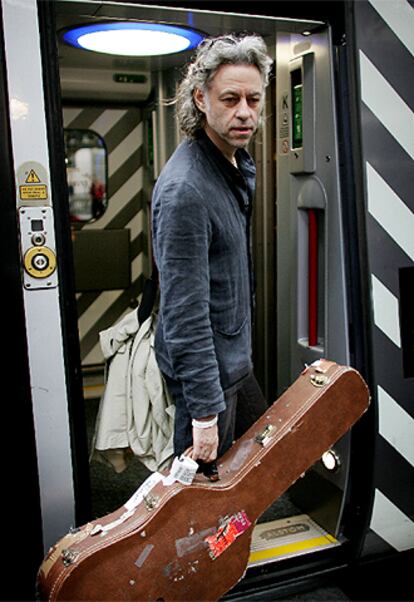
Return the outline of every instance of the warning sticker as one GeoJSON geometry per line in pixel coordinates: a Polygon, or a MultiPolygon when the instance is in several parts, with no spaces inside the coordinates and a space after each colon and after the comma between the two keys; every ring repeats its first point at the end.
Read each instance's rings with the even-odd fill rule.
{"type": "Polygon", "coordinates": [[[38,184],[41,182],[38,176],[34,170],[35,169],[31,169],[25,181],[26,183],[33,184],[38,184]]]}
{"type": "Polygon", "coordinates": [[[32,185],[24,185],[19,187],[20,197],[21,200],[46,200],[48,195],[47,194],[47,185],[36,185],[30,184],[32,185]]]}
{"type": "Polygon", "coordinates": [[[18,184],[19,200],[22,204],[29,204],[34,201],[47,201],[49,194],[48,189],[49,187],[48,174],[45,168],[40,163],[33,161],[28,161],[20,166],[17,173],[18,184]]]}

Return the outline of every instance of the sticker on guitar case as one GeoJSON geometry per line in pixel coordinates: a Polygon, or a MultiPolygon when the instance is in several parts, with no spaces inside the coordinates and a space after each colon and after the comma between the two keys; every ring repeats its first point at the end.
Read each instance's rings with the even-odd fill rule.
{"type": "Polygon", "coordinates": [[[233,515],[225,518],[215,534],[207,537],[203,540],[208,543],[210,557],[214,560],[219,556],[244,532],[252,525],[244,510],[243,510],[233,515]]]}

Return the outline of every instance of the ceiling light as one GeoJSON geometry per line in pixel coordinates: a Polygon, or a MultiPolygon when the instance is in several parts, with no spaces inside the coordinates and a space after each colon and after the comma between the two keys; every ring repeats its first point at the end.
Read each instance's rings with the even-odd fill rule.
{"type": "Polygon", "coordinates": [[[101,53],[124,56],[152,56],[176,53],[195,48],[203,38],[202,34],[193,30],[182,27],[165,24],[138,22],[112,22],[108,23],[101,23],[79,26],[65,32],[63,38],[65,42],[75,47],[101,53]]]}

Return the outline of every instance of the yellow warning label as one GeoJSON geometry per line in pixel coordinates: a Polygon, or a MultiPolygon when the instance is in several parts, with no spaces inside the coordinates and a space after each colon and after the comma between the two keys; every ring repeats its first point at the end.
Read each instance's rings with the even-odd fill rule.
{"type": "Polygon", "coordinates": [[[33,169],[31,169],[25,181],[26,183],[33,184],[39,184],[41,181],[36,173],[33,169]]]}
{"type": "Polygon", "coordinates": [[[19,187],[20,193],[20,200],[43,200],[47,199],[47,186],[42,184],[38,185],[31,184],[29,185],[24,185],[19,187]]]}

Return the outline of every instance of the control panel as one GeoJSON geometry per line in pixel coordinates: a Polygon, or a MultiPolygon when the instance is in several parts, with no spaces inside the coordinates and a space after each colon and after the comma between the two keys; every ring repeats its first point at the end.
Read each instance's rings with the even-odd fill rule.
{"type": "Polygon", "coordinates": [[[36,289],[53,288],[57,286],[57,265],[52,207],[31,207],[27,206],[19,209],[21,241],[23,264],[24,287],[28,290],[36,289]]]}

